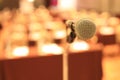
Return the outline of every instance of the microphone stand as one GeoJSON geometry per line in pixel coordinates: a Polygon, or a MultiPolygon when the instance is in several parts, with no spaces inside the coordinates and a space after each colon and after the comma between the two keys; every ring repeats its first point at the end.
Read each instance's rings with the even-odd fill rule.
{"type": "Polygon", "coordinates": [[[66,27],[66,34],[68,34],[67,28],[70,28],[72,32],[71,32],[69,36],[67,36],[65,47],[65,50],[63,54],[63,80],[69,80],[69,61],[68,63],[69,59],[68,61],[69,57],[68,55],[69,47],[69,43],[72,43],[76,36],[75,32],[74,34],[73,23],[72,23],[66,27]],[[72,33],[72,34],[71,35],[71,33],[72,33]],[[67,44],[67,42],[68,42],[68,43],[67,44]]]}
{"type": "Polygon", "coordinates": [[[68,69],[68,53],[69,45],[67,43],[65,47],[65,52],[63,54],[63,80],[69,80],[68,77],[69,75],[68,72],[69,74],[68,69]]]}

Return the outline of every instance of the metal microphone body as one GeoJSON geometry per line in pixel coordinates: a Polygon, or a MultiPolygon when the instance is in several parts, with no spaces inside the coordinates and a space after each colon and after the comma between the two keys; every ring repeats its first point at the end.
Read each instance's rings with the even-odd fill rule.
{"type": "Polygon", "coordinates": [[[78,39],[85,40],[89,39],[93,37],[96,31],[96,25],[91,21],[87,19],[80,19],[82,20],[78,20],[75,24],[75,27],[74,27],[76,34],[78,38],[78,39]]]}

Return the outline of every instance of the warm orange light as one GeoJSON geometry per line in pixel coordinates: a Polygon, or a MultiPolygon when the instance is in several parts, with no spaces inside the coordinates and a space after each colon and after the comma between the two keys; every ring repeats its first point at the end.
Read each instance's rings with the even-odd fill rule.
{"type": "Polygon", "coordinates": [[[56,39],[60,39],[65,38],[66,34],[67,33],[63,30],[64,31],[56,31],[54,36],[56,39]]]}
{"type": "Polygon", "coordinates": [[[108,19],[108,24],[113,27],[114,27],[120,23],[119,18],[115,17],[112,17],[108,19]]]}
{"type": "Polygon", "coordinates": [[[70,51],[75,52],[81,51],[82,49],[82,51],[85,50],[89,50],[90,47],[89,44],[84,41],[79,41],[81,42],[76,41],[74,42],[70,45],[70,51]]]}
{"type": "Polygon", "coordinates": [[[115,33],[113,28],[111,27],[101,27],[100,30],[100,34],[105,35],[111,35],[115,33]]]}
{"type": "Polygon", "coordinates": [[[29,13],[33,12],[34,6],[33,1],[35,0],[20,0],[20,11],[23,13],[29,13]]]}
{"type": "Polygon", "coordinates": [[[42,52],[43,54],[41,55],[45,55],[52,54],[57,55],[62,54],[63,50],[62,48],[55,44],[50,44],[42,46],[42,52]]]}
{"type": "Polygon", "coordinates": [[[34,0],[28,0],[28,2],[34,2],[34,0]]]}
{"type": "Polygon", "coordinates": [[[58,0],[58,8],[61,10],[69,10],[76,9],[76,0],[58,0]]]}
{"type": "Polygon", "coordinates": [[[29,51],[28,47],[24,46],[22,47],[18,47],[14,49],[12,53],[13,55],[14,56],[19,57],[28,56],[29,52],[29,51]]]}

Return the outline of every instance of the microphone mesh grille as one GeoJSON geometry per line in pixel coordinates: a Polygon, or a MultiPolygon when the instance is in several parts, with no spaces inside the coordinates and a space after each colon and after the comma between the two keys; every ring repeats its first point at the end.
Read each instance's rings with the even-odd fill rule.
{"type": "Polygon", "coordinates": [[[77,35],[79,39],[84,40],[91,39],[89,38],[93,37],[93,35],[94,35],[96,31],[96,27],[94,23],[91,21],[86,19],[82,19],[82,20],[77,21],[75,26],[75,30],[77,35]]]}

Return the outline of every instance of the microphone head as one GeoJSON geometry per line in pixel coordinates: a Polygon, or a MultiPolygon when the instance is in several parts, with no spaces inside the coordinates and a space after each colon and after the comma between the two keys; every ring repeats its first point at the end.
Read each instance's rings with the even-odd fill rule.
{"type": "Polygon", "coordinates": [[[96,31],[96,25],[91,21],[87,19],[83,19],[76,21],[75,26],[75,28],[74,26],[76,34],[78,38],[78,39],[85,40],[89,39],[94,36],[94,35],[96,31]]]}

